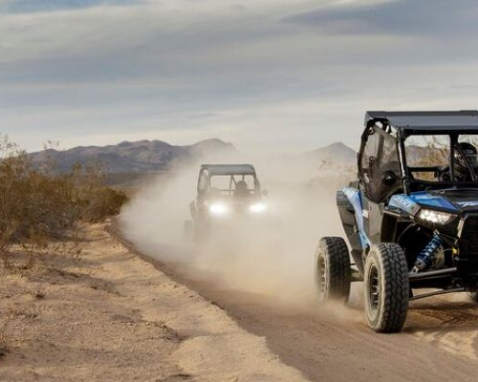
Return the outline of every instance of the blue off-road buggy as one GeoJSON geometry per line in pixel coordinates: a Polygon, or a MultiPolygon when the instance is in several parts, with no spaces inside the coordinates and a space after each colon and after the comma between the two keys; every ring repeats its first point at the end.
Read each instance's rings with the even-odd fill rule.
{"type": "Polygon", "coordinates": [[[455,112],[366,112],[365,126],[358,158],[358,179],[336,195],[340,215],[351,250],[341,237],[325,237],[320,240],[316,254],[316,280],[321,301],[336,300],[348,301],[351,282],[363,280],[366,317],[369,325],[374,331],[387,333],[400,331],[404,325],[410,300],[446,293],[469,291],[474,299],[478,290],[478,166],[476,144],[478,140],[478,111],[459,111],[455,112]],[[417,289],[430,289],[417,295],[417,289]]]}

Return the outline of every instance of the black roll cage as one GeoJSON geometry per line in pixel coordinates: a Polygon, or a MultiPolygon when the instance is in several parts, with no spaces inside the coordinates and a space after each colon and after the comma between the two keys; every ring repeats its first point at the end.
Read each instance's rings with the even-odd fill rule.
{"type": "Polygon", "coordinates": [[[208,178],[208,185],[209,189],[211,186],[211,182],[212,178],[220,176],[227,177],[229,177],[229,188],[227,189],[222,189],[219,191],[231,194],[232,194],[233,188],[237,186],[237,181],[236,176],[240,180],[244,181],[246,176],[250,176],[253,178],[254,188],[252,191],[256,192],[254,193],[260,192],[260,185],[257,177],[255,174],[245,173],[233,173],[231,174],[209,175],[208,178]]]}
{"type": "Polygon", "coordinates": [[[362,184],[365,184],[363,176],[364,176],[363,162],[362,161],[366,145],[371,132],[386,136],[389,139],[393,139],[396,144],[401,173],[400,178],[404,192],[410,195],[412,183],[435,188],[455,187],[459,186],[478,187],[478,177],[474,169],[466,159],[462,149],[458,144],[458,136],[463,135],[478,134],[478,128],[463,128],[459,127],[444,129],[432,129],[420,130],[394,128],[387,118],[372,118],[366,121],[366,126],[361,138],[361,145],[357,158],[359,174],[358,175],[362,184]],[[414,180],[411,175],[412,170],[416,170],[430,171],[431,167],[408,167],[407,163],[405,143],[406,139],[412,136],[430,136],[433,135],[441,135],[450,137],[450,164],[449,169],[451,182],[430,182],[423,180],[414,180]],[[464,159],[472,178],[472,182],[461,182],[456,180],[455,175],[455,150],[458,150],[460,154],[464,159]],[[391,134],[396,131],[396,137],[391,134]]]}
{"type": "Polygon", "coordinates": [[[232,193],[232,187],[236,185],[236,176],[243,180],[247,176],[252,176],[254,184],[254,193],[261,193],[261,186],[255,170],[242,172],[240,171],[230,171],[232,172],[225,171],[220,173],[216,173],[209,171],[207,165],[203,165],[199,173],[197,187],[197,195],[202,196],[206,190],[201,190],[200,187],[201,178],[204,177],[206,178],[206,186],[208,191],[211,186],[211,178],[219,176],[229,177],[229,190],[220,190],[221,192],[225,192],[231,195],[232,193]]]}

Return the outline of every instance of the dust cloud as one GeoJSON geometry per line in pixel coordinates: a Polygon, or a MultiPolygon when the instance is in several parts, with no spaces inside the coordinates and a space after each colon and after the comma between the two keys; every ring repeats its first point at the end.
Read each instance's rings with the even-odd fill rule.
{"type": "MultiPolygon", "coordinates": [[[[306,309],[316,305],[314,278],[314,254],[319,237],[331,235],[343,235],[335,203],[335,192],[345,183],[343,170],[336,169],[321,173],[316,169],[304,170],[299,162],[290,159],[284,160],[265,158],[235,158],[237,163],[254,163],[263,190],[267,189],[269,193],[264,200],[268,207],[267,213],[253,221],[246,221],[220,228],[205,245],[198,246],[184,239],[184,222],[190,218],[189,205],[195,198],[199,164],[189,165],[168,176],[158,176],[157,180],[139,191],[119,217],[123,234],[144,253],[172,266],[188,277],[213,283],[216,287],[267,296],[268,300],[281,304],[292,305],[306,309]]],[[[230,159],[215,163],[234,163],[230,159]]]]}

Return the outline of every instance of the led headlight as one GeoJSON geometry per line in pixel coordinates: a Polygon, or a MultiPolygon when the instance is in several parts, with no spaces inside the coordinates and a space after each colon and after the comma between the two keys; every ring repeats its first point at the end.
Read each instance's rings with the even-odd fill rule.
{"type": "Polygon", "coordinates": [[[223,215],[229,212],[229,209],[227,205],[219,203],[215,203],[209,206],[209,211],[211,214],[218,215],[223,215]]]}
{"type": "Polygon", "coordinates": [[[436,211],[427,209],[423,209],[419,212],[418,217],[419,219],[425,221],[435,224],[438,224],[443,225],[449,222],[453,215],[445,212],[436,211]]]}
{"type": "Polygon", "coordinates": [[[264,212],[267,208],[267,207],[265,204],[261,203],[257,203],[252,205],[249,207],[250,212],[255,213],[260,213],[264,212]]]}

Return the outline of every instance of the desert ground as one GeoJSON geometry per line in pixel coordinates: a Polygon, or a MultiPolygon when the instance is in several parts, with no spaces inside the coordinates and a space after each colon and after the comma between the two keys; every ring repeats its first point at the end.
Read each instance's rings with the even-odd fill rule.
{"type": "Polygon", "coordinates": [[[5,381],[351,381],[443,381],[447,380],[474,381],[478,367],[476,363],[478,356],[477,326],[478,308],[464,297],[451,296],[413,302],[404,332],[397,335],[380,335],[372,333],[366,326],[360,306],[299,309],[291,310],[289,306],[260,293],[251,293],[215,284],[206,277],[177,264],[159,261],[140,252],[122,236],[120,231],[107,223],[83,226],[81,232],[69,241],[50,245],[42,251],[29,253],[19,248],[8,264],[3,264],[1,290],[1,339],[0,380],[5,381]]]}
{"type": "MultiPolygon", "coordinates": [[[[144,258],[170,275],[176,280],[195,290],[228,313],[242,328],[255,335],[265,338],[269,349],[286,364],[300,371],[310,381],[435,381],[475,381],[478,368],[476,361],[478,357],[478,307],[465,295],[449,295],[411,302],[407,323],[402,334],[384,335],[374,333],[366,326],[361,301],[352,301],[350,306],[333,305],[326,308],[295,306],[296,310],[291,310],[290,302],[272,300],[270,295],[240,291],[222,286],[210,281],[210,277],[178,264],[166,264],[140,254],[144,258]]],[[[257,381],[265,380],[258,377],[257,381]]]]}
{"type": "Polygon", "coordinates": [[[250,333],[241,327],[222,309],[186,286],[174,281],[152,265],[141,259],[108,234],[104,224],[83,227],[82,233],[70,241],[50,245],[40,252],[28,253],[19,248],[8,264],[2,266],[0,315],[1,323],[1,340],[0,381],[254,381],[306,381],[301,372],[284,364],[268,347],[265,338],[250,333]]]}

